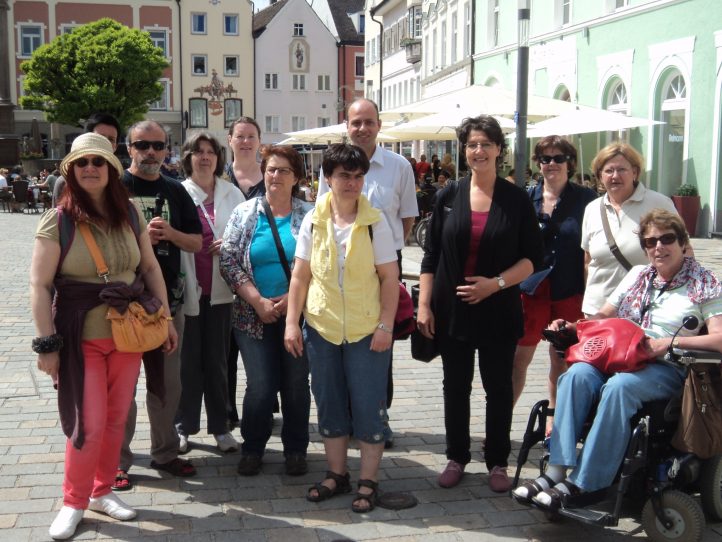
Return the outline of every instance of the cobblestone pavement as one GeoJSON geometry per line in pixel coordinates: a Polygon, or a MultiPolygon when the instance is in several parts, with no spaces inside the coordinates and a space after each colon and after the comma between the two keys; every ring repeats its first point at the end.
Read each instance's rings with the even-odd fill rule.
{"type": "MultiPolygon", "coordinates": [[[[220,454],[207,434],[192,438],[192,449],[188,456],[198,466],[198,477],[180,480],[149,468],[149,426],[143,403],[139,404],[138,428],[133,446],[139,457],[131,475],[136,487],[122,497],[139,510],[137,521],[118,522],[88,511],[75,537],[79,540],[104,539],[133,540],[149,537],[153,540],[333,541],[340,540],[448,541],[523,540],[548,541],[606,541],[645,537],[637,519],[625,518],[617,528],[599,529],[568,521],[550,524],[540,512],[516,505],[508,496],[491,493],[480,453],[483,423],[483,394],[477,374],[474,384],[472,411],[473,455],[466,476],[457,489],[439,489],[435,480],[445,464],[441,362],[425,364],[410,359],[408,341],[395,346],[395,398],[390,413],[397,446],[384,455],[380,476],[384,491],[410,491],[420,500],[417,507],[397,512],[380,509],[361,515],[350,512],[351,495],[341,496],[320,504],[308,503],[304,497],[307,487],[321,478],[325,468],[322,445],[317,433],[313,410],[308,475],[298,478],[285,477],[277,422],[260,477],[240,478],[235,471],[238,454],[220,454]]],[[[28,303],[28,273],[33,234],[39,216],[1,213],[0,217],[2,274],[0,327],[0,538],[4,541],[49,540],[47,530],[61,503],[64,439],[58,420],[55,393],[47,377],[37,371],[29,345],[34,334],[28,303]]],[[[531,367],[526,390],[513,417],[513,465],[531,404],[545,396],[547,360],[539,353],[531,367]]],[[[721,240],[693,240],[698,258],[718,273],[722,272],[721,240]]],[[[419,249],[411,246],[405,250],[405,269],[418,272],[419,249]]],[[[722,523],[706,527],[704,542],[722,539],[722,523]]],[[[349,462],[353,480],[358,474],[358,451],[353,451],[349,462]]],[[[144,378],[140,378],[138,400],[144,399],[144,378]]],[[[535,473],[530,465],[523,473],[530,477],[535,473]]],[[[239,382],[239,406],[242,399],[243,382],[239,382]]]]}

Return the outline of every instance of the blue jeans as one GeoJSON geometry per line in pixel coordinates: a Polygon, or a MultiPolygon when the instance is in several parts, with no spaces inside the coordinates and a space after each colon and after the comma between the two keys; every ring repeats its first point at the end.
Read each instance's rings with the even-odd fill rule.
{"type": "Polygon", "coordinates": [[[344,343],[336,345],[327,341],[312,327],[305,325],[303,330],[305,346],[311,369],[311,385],[317,407],[319,431],[323,438],[333,438],[349,435],[352,429],[355,439],[372,444],[376,444],[384,441],[385,424],[388,420],[386,403],[388,374],[391,351],[375,352],[370,350],[372,334],[354,343],[344,343]]]}
{"type": "Polygon", "coordinates": [[[558,380],[557,402],[550,448],[550,464],[574,467],[568,478],[577,486],[587,491],[593,491],[611,486],[619,469],[631,435],[630,420],[644,402],[674,397],[681,390],[684,380],[683,372],[665,364],[653,363],[639,371],[630,373],[619,373],[612,376],[604,375],[588,363],[574,363],[558,380]],[[578,458],[576,447],[584,423],[593,405],[599,399],[595,419],[578,458]]]}
{"type": "Polygon", "coordinates": [[[285,323],[264,324],[262,340],[254,339],[234,328],[234,335],[239,347],[246,375],[246,389],[243,401],[241,421],[242,454],[262,456],[272,431],[272,420],[274,403],[279,390],[281,395],[281,410],[283,418],[281,437],[285,456],[296,454],[306,455],[309,439],[310,394],[308,381],[309,373],[308,360],[305,355],[300,358],[295,358],[285,350],[283,343],[285,323]]]}

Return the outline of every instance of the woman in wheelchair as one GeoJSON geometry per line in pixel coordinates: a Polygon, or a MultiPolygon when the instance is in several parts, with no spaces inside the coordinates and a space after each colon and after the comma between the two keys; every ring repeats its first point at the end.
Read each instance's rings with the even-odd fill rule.
{"type": "MultiPolygon", "coordinates": [[[[558,379],[558,391],[553,430],[550,441],[550,461],[545,474],[516,488],[511,494],[520,502],[533,502],[539,506],[552,510],[558,510],[564,496],[596,491],[610,486],[613,482],[623,458],[631,433],[630,419],[644,402],[669,398],[680,392],[684,382],[685,370],[660,361],[670,346],[677,348],[722,351],[722,286],[714,275],[686,254],[689,236],[680,217],[665,210],[655,209],[641,218],[638,239],[649,259],[650,265],[633,267],[593,319],[616,317],[629,319],[640,325],[648,338],[646,343],[651,361],[642,370],[606,375],[587,363],[575,363],[558,379]],[[577,445],[585,422],[593,405],[598,402],[597,411],[581,452],[577,454],[577,445]],[[683,329],[674,337],[686,315],[695,315],[700,323],[696,330],[683,329]],[[707,325],[708,335],[698,335],[703,323],[707,325]]],[[[551,330],[568,329],[576,332],[576,324],[556,319],[550,326],[551,330]]]]}

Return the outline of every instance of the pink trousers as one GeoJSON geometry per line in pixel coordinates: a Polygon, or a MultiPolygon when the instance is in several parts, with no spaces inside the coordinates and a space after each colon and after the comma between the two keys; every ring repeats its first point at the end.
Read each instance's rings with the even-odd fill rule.
{"type": "Polygon", "coordinates": [[[97,498],[109,493],[115,477],[128,412],[139,374],[141,354],[117,352],[112,339],[83,340],[82,346],[85,370],[83,414],[85,441],[81,449],[76,449],[68,439],[66,444],[65,461],[65,474],[63,484],[64,505],[77,509],[86,509],[90,498],[97,498]]]}

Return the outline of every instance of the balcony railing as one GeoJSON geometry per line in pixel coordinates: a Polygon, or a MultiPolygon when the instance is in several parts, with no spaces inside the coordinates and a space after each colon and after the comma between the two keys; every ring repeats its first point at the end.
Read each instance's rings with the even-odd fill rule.
{"type": "Polygon", "coordinates": [[[408,63],[416,63],[421,61],[422,49],[422,43],[421,39],[413,38],[405,38],[400,44],[405,48],[406,52],[406,59],[408,63]]]}

